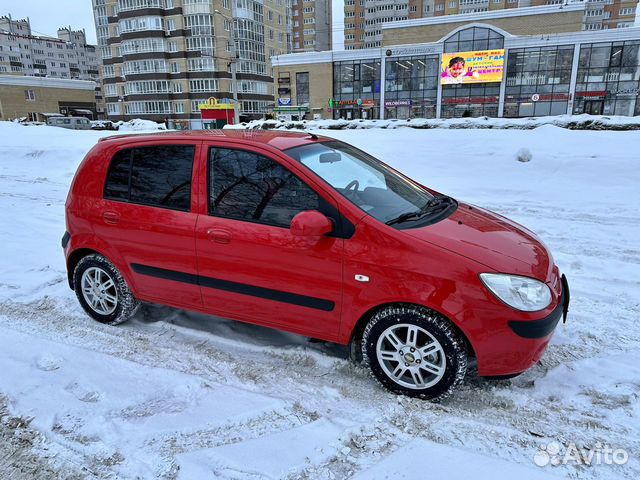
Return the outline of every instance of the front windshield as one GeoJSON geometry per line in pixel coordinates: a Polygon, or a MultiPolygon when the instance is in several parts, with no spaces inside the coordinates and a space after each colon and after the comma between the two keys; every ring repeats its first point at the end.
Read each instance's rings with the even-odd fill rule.
{"type": "Polygon", "coordinates": [[[351,202],[378,220],[386,223],[403,215],[423,209],[434,196],[420,186],[396,173],[371,156],[345,143],[333,140],[333,141],[314,143],[288,149],[287,154],[307,167],[323,179],[351,202]]]}

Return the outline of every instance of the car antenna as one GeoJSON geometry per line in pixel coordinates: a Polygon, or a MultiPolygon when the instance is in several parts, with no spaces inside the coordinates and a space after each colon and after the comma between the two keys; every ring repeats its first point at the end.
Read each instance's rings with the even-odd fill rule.
{"type": "Polygon", "coordinates": [[[309,135],[313,140],[318,140],[318,136],[315,134],[311,132],[305,131],[305,133],[309,135]]]}

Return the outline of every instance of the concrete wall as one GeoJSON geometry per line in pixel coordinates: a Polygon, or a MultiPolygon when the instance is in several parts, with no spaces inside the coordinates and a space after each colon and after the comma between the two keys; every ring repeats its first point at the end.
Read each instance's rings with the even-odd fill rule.
{"type": "Polygon", "coordinates": [[[0,85],[0,120],[7,120],[19,117],[27,117],[29,113],[59,113],[59,102],[65,102],[75,104],[91,104],[95,110],[95,95],[93,90],[42,87],[21,85],[17,86],[9,85],[0,85]],[[35,100],[31,101],[26,99],[25,90],[32,90],[35,95],[35,100]]]}
{"type": "MultiPolygon", "coordinates": [[[[309,82],[310,108],[315,106],[315,110],[311,108],[306,117],[313,118],[313,113],[321,113],[323,118],[332,118],[332,114],[327,111],[328,101],[333,95],[333,67],[332,63],[314,63],[310,64],[303,64],[288,66],[282,66],[274,67],[274,72],[276,88],[287,86],[278,83],[278,78],[283,74],[290,74],[290,84],[292,105],[297,107],[296,77],[296,73],[301,72],[309,72],[309,82]]],[[[276,89],[276,104],[279,97],[286,97],[289,95],[278,95],[276,89]]]]}

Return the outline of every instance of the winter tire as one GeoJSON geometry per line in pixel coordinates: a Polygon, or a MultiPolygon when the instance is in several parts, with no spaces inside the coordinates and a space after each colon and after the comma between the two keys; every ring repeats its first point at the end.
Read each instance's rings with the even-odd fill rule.
{"type": "Polygon", "coordinates": [[[382,385],[395,393],[432,400],[439,400],[451,394],[455,387],[462,382],[467,368],[467,357],[466,344],[449,320],[437,313],[422,307],[411,305],[400,305],[387,307],[379,311],[371,318],[364,331],[362,339],[363,359],[369,366],[373,374],[382,385]]]}
{"type": "Polygon", "coordinates": [[[73,276],[74,290],[83,309],[94,319],[101,323],[115,325],[124,322],[134,315],[140,305],[138,301],[133,295],[125,281],[117,269],[108,259],[98,254],[91,254],[81,259],[75,268],[73,276]]]}

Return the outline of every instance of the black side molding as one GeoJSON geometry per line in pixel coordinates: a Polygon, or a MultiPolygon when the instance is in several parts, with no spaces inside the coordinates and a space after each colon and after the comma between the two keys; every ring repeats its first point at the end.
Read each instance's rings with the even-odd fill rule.
{"type": "Polygon", "coordinates": [[[227,291],[239,294],[257,297],[329,312],[335,308],[335,302],[329,300],[313,297],[277,290],[235,282],[159,268],[138,264],[131,264],[133,271],[140,274],[168,280],[197,285],[204,287],[227,291]]]}
{"type": "Polygon", "coordinates": [[[540,320],[528,321],[518,321],[512,320],[507,322],[509,326],[518,336],[529,339],[538,339],[543,338],[550,334],[556,327],[562,317],[566,323],[566,318],[568,310],[570,296],[568,284],[566,278],[563,274],[561,278],[562,286],[562,295],[560,301],[554,310],[546,317],[540,320]]]}
{"type": "Polygon", "coordinates": [[[70,235],[66,230],[62,238],[61,243],[63,250],[67,246],[70,239],[70,235]]]}

